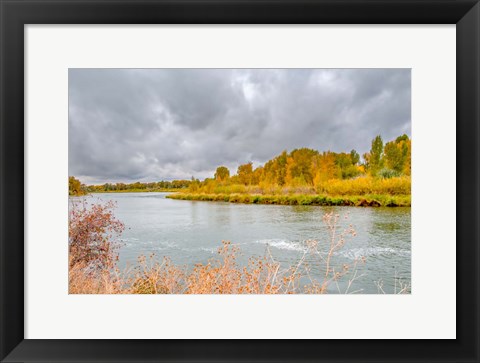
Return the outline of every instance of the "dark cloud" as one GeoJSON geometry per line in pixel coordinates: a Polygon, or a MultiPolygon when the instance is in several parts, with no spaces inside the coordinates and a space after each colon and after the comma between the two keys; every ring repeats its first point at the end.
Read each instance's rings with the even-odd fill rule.
{"type": "Polygon", "coordinates": [[[308,147],[320,150],[348,151],[353,148],[362,153],[369,150],[371,139],[379,133],[386,141],[404,133],[410,135],[411,117],[411,81],[409,69],[69,69],[69,174],[77,176],[86,183],[102,183],[106,181],[151,181],[176,178],[210,177],[218,165],[227,165],[234,172],[238,164],[253,161],[255,165],[262,164],[285,149],[308,147]]]}

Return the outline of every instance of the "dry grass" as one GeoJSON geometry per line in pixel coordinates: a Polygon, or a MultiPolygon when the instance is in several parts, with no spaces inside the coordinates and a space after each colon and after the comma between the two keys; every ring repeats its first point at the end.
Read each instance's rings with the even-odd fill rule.
{"type": "Polygon", "coordinates": [[[363,195],[386,195],[390,196],[399,195],[411,195],[411,180],[410,176],[404,176],[388,178],[376,178],[369,176],[361,176],[353,179],[332,179],[320,182],[314,185],[294,186],[285,186],[271,185],[264,183],[260,183],[260,185],[249,185],[249,186],[234,184],[223,185],[213,181],[202,186],[183,190],[179,193],[202,194],[212,194],[229,195],[233,194],[264,195],[271,195],[275,196],[284,195],[314,195],[318,194],[330,196],[363,195]]]}
{"type": "Polygon", "coordinates": [[[317,185],[316,189],[318,193],[324,193],[328,195],[344,196],[345,195],[372,195],[376,194],[381,195],[411,195],[411,178],[408,176],[401,176],[388,179],[384,179],[368,177],[360,177],[355,179],[341,180],[330,180],[317,185]]]}
{"type": "Polygon", "coordinates": [[[117,270],[110,270],[92,271],[86,263],[76,263],[74,264],[70,264],[69,273],[69,294],[119,294],[124,293],[124,282],[117,270]]]}

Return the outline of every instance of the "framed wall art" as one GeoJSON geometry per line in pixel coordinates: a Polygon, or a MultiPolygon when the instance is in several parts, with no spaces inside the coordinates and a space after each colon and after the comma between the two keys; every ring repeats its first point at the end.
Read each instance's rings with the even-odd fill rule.
{"type": "Polygon", "coordinates": [[[15,1],[3,0],[1,55],[1,359],[6,362],[75,361],[383,361],[478,362],[479,66],[480,6],[477,1],[174,1],[15,1]]]}

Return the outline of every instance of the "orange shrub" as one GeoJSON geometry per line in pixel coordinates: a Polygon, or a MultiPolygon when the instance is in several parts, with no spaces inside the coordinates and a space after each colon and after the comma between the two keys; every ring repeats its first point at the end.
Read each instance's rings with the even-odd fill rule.
{"type": "Polygon", "coordinates": [[[70,266],[80,263],[93,270],[106,270],[114,267],[118,257],[118,253],[119,243],[114,239],[121,234],[124,229],[124,224],[115,218],[113,214],[114,203],[110,202],[105,204],[94,204],[89,207],[88,202],[84,202],[75,204],[69,213],[69,250],[70,266]]]}

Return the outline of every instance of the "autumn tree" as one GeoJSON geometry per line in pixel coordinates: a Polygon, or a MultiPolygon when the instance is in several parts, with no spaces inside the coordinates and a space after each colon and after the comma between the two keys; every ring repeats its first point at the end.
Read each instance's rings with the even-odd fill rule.
{"type": "Polygon", "coordinates": [[[312,149],[306,148],[302,148],[300,149],[296,149],[291,152],[287,159],[286,172],[286,178],[285,180],[287,185],[302,185],[306,184],[313,185],[314,173],[312,173],[312,161],[315,156],[318,155],[318,151],[312,149]]]}
{"type": "Polygon", "coordinates": [[[253,174],[253,169],[252,162],[248,162],[250,163],[243,164],[238,167],[237,172],[238,177],[239,181],[241,184],[248,185],[252,184],[253,174]]]}
{"type": "Polygon", "coordinates": [[[224,166],[221,166],[217,168],[214,176],[215,180],[221,182],[227,181],[230,176],[230,172],[228,168],[224,166]]]}
{"type": "Polygon", "coordinates": [[[287,151],[283,151],[280,155],[269,161],[264,165],[262,182],[268,185],[276,185],[283,186],[285,183],[286,174],[287,170],[286,168],[288,156],[287,151]]]}
{"type": "Polygon", "coordinates": [[[338,178],[341,172],[340,168],[336,163],[335,153],[328,151],[314,158],[312,168],[315,172],[314,185],[316,186],[323,182],[333,179],[338,178]]]}
{"type": "Polygon", "coordinates": [[[80,181],[73,176],[70,176],[69,179],[69,195],[74,196],[79,196],[84,195],[86,194],[84,186],[82,185],[80,181]]]}
{"type": "Polygon", "coordinates": [[[411,175],[411,139],[407,139],[409,140],[405,140],[406,152],[404,167],[403,172],[406,175],[411,175]]]}
{"type": "Polygon", "coordinates": [[[192,176],[191,179],[191,181],[189,185],[189,190],[190,192],[194,192],[198,191],[200,185],[200,181],[199,180],[194,178],[194,176],[192,176]]]}
{"type": "Polygon", "coordinates": [[[384,150],[385,167],[396,172],[398,174],[404,173],[406,164],[410,157],[410,146],[409,148],[410,141],[407,135],[402,135],[395,140],[390,142],[386,143],[384,150]]]}
{"type": "Polygon", "coordinates": [[[262,167],[257,167],[253,172],[252,180],[252,184],[255,185],[259,185],[260,181],[263,180],[264,170],[264,168],[262,167]]]}

